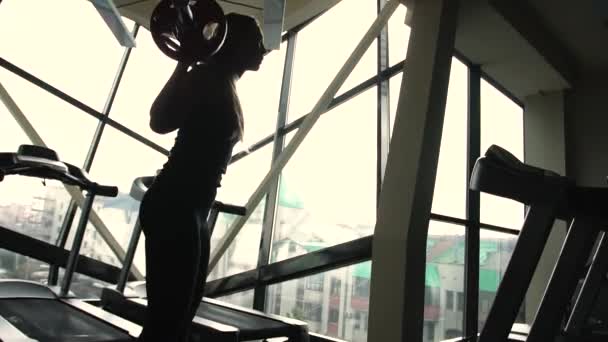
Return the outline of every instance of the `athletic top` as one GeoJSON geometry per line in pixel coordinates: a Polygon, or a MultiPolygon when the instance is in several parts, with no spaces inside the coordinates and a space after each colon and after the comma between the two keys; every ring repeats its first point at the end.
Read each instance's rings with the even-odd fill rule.
{"type": "MultiPolygon", "coordinates": [[[[240,136],[240,130],[239,117],[241,109],[236,93],[235,80],[215,75],[213,89],[201,91],[200,101],[195,104],[186,119],[183,126],[178,129],[178,133],[168,159],[152,185],[150,190],[160,195],[159,200],[175,204],[179,203],[181,207],[196,209],[201,208],[207,208],[211,205],[231,157],[233,148],[240,136]]],[[[193,72],[207,72],[216,73],[207,69],[193,72]]]]}

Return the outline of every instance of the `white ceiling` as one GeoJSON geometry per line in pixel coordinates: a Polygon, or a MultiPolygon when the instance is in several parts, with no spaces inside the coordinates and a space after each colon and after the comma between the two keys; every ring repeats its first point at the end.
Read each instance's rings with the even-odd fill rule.
{"type": "MultiPolygon", "coordinates": [[[[608,39],[608,27],[602,23],[608,17],[608,13],[599,14],[593,3],[606,0],[580,0],[575,2],[564,0],[462,0],[456,48],[474,63],[480,64],[483,70],[505,88],[519,98],[545,91],[559,90],[571,87],[583,72],[589,74],[608,73],[608,50],[604,47],[608,39]]],[[[284,30],[288,30],[336,4],[341,0],[286,0],[284,30]]],[[[114,0],[121,14],[147,28],[152,10],[160,0],[114,0]]],[[[254,16],[263,23],[263,0],[218,0],[226,13],[237,12],[254,16]]]]}
{"type": "Polygon", "coordinates": [[[608,28],[604,21],[608,16],[605,5],[600,4],[600,1],[608,4],[608,0],[580,0],[575,1],[567,0],[530,0],[530,3],[543,19],[544,23],[557,39],[563,43],[565,47],[575,57],[579,69],[585,73],[608,72],[608,28]]]}
{"type": "MultiPolygon", "coordinates": [[[[284,30],[288,30],[294,27],[326,9],[331,7],[341,0],[286,0],[284,30]]],[[[135,21],[144,27],[149,28],[149,22],[151,14],[153,10],[160,0],[114,0],[115,5],[123,16],[135,21]]],[[[236,12],[256,17],[262,24],[263,20],[263,8],[264,0],[218,0],[225,13],[236,12]]]]}

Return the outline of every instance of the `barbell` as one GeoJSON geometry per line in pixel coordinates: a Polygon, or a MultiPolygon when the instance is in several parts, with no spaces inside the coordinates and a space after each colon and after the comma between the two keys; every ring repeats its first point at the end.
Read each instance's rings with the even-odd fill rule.
{"type": "Polygon", "coordinates": [[[153,11],[150,22],[150,29],[154,42],[163,53],[174,60],[190,63],[208,60],[212,56],[220,50],[226,38],[228,27],[227,21],[221,6],[214,0],[161,0],[153,11]]]}

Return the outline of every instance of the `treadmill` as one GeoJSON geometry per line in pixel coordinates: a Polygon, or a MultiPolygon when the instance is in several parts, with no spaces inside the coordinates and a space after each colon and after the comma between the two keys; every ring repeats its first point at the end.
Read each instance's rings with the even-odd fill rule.
{"type": "MultiPolygon", "coordinates": [[[[307,324],[296,320],[236,306],[209,298],[204,298],[193,321],[192,334],[199,335],[202,341],[244,341],[263,340],[273,338],[286,338],[290,342],[309,342],[309,337],[307,324]]],[[[125,290],[126,284],[141,232],[141,227],[138,220],[133,230],[117,286],[103,289],[101,301],[103,308],[113,313],[139,324],[143,324],[145,319],[146,303],[145,282],[134,282],[125,290]]],[[[215,201],[207,220],[211,233],[220,212],[238,215],[245,215],[245,208],[215,201]]],[[[141,177],[134,180],[130,194],[135,200],[141,201],[144,195],[154,178],[150,177],[141,177]]]]}
{"type": "Polygon", "coordinates": [[[537,311],[527,332],[518,336],[528,342],[563,341],[607,341],[605,332],[595,330],[590,319],[594,303],[604,282],[608,269],[608,212],[605,207],[608,202],[608,188],[581,187],[566,177],[550,171],[524,164],[506,150],[494,145],[489,148],[485,155],[477,160],[470,181],[471,189],[515,200],[529,206],[526,217],[517,242],[485,324],[479,336],[478,342],[491,342],[512,340],[513,335],[512,326],[533,276],[556,218],[571,222],[557,260],[537,311]],[[583,276],[583,284],[577,292],[576,288],[583,276]],[[590,258],[591,265],[584,267],[590,258]]]}
{"type": "Polygon", "coordinates": [[[91,209],[96,195],[114,197],[119,193],[117,187],[100,185],[90,180],[84,171],[70,164],[59,161],[57,154],[52,149],[31,145],[21,145],[16,153],[0,153],[0,182],[8,175],[17,175],[58,180],[65,184],[76,186],[87,193],[61,285],[53,288],[35,282],[13,279],[0,279],[0,341],[42,341],[47,342],[74,341],[78,342],[99,341],[134,341],[142,329],[135,324],[75,298],[70,291],[71,281],[78,262],[79,253],[91,209]]]}

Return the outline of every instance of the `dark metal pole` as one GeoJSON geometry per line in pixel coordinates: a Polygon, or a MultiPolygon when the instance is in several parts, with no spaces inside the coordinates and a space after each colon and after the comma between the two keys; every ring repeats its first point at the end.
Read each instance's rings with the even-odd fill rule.
{"type": "Polygon", "coordinates": [[[467,134],[467,178],[465,183],[466,187],[466,218],[468,222],[466,226],[465,241],[465,261],[464,270],[465,274],[464,285],[465,291],[464,336],[468,338],[476,338],[478,331],[479,273],[480,231],[480,196],[479,192],[470,190],[468,184],[476,161],[480,155],[480,132],[481,128],[480,115],[480,85],[481,75],[479,66],[475,65],[468,68],[468,110],[467,119],[468,123],[467,134]]]}
{"type": "MultiPolygon", "coordinates": [[[[292,75],[297,37],[297,32],[289,37],[287,44],[287,48],[284,65],[280,98],[279,103],[278,116],[275,134],[272,161],[276,160],[284,148],[285,140],[285,135],[280,134],[280,129],[284,127],[287,121],[291,88],[292,75]]],[[[258,259],[258,268],[265,266],[269,263],[275,224],[276,212],[278,200],[280,176],[277,181],[272,185],[266,197],[265,214],[264,212],[263,226],[258,259]]],[[[263,311],[266,303],[266,286],[256,286],[254,293],[254,309],[263,311]]]]}
{"type": "Polygon", "coordinates": [[[87,192],[87,195],[83,207],[81,215],[74,239],[67,263],[65,274],[62,281],[60,292],[60,296],[64,297],[68,296],[74,273],[76,269],[81,246],[83,241],[84,235],[88,221],[88,217],[92,208],[95,197],[94,192],[87,192]]]}

